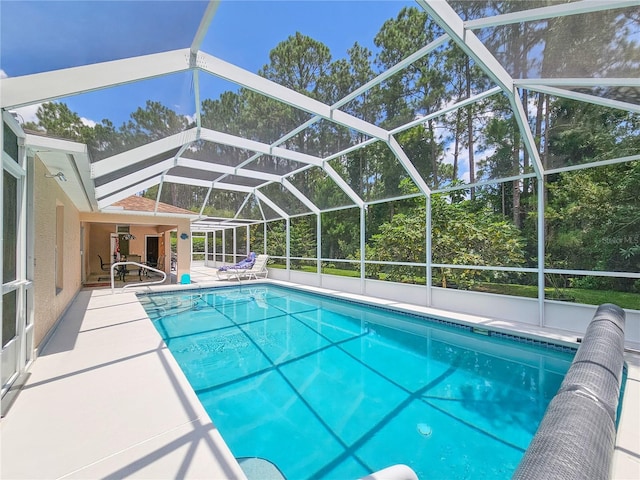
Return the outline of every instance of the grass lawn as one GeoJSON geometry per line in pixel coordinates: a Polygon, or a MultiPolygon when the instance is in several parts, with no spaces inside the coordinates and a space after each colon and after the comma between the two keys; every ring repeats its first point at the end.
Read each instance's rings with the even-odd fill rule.
{"type": "MultiPolygon", "coordinates": [[[[640,310],[640,294],[634,293],[605,290],[597,290],[574,288],[561,289],[560,293],[571,298],[569,301],[586,304],[597,305],[605,303],[613,303],[623,308],[640,310]]],[[[479,283],[474,286],[472,290],[492,293],[537,298],[537,286],[485,283],[479,283]]],[[[545,288],[545,295],[547,299],[553,300],[557,292],[552,288],[545,288]]]]}

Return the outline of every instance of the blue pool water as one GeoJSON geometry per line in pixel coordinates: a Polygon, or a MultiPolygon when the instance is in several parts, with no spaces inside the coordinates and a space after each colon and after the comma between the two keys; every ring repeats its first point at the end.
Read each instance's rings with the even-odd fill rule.
{"type": "Polygon", "coordinates": [[[288,479],[354,479],[396,463],[408,464],[423,479],[510,479],[572,360],[574,354],[508,340],[480,335],[468,330],[390,311],[269,285],[258,285],[138,296],[207,411],[236,457],[263,457],[276,464],[288,479]]]}

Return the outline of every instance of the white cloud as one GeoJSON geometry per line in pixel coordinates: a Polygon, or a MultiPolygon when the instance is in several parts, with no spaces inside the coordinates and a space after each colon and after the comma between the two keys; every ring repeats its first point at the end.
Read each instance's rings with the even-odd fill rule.
{"type": "Polygon", "coordinates": [[[41,104],[36,104],[14,109],[11,111],[18,114],[21,119],[25,122],[33,122],[37,124],[38,120],[36,116],[37,111],[41,104]]]}
{"type": "Polygon", "coordinates": [[[0,78],[7,78],[8,76],[4,70],[0,69],[0,78]]]}
{"type": "Polygon", "coordinates": [[[86,118],[85,117],[81,117],[80,119],[83,124],[92,128],[98,123],[94,121],[86,118]]]}
{"type": "Polygon", "coordinates": [[[195,113],[192,115],[183,115],[187,120],[190,123],[195,123],[196,119],[196,115],[195,113]]]}

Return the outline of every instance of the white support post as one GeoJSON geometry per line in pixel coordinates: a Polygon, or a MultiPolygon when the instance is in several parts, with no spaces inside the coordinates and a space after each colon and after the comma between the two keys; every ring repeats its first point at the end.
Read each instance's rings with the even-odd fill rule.
{"type": "Polygon", "coordinates": [[[429,308],[432,304],[432,227],[431,204],[431,197],[429,194],[426,198],[426,240],[426,287],[427,291],[426,293],[427,299],[426,304],[429,308]]]}
{"type": "Polygon", "coordinates": [[[226,229],[223,229],[222,232],[222,263],[225,264],[226,262],[226,229]]]}
{"type": "Polygon", "coordinates": [[[360,209],[360,271],[361,295],[366,293],[365,281],[366,265],[365,266],[366,256],[365,252],[366,244],[366,231],[365,233],[366,222],[365,217],[366,207],[362,206],[360,209]]]}
{"type": "Polygon", "coordinates": [[[544,211],[545,207],[544,200],[544,184],[546,177],[542,176],[538,181],[537,195],[538,220],[537,224],[538,234],[538,292],[539,314],[539,326],[545,326],[545,280],[544,276],[545,260],[545,250],[544,245],[545,241],[544,226],[544,211]]]}
{"type": "Polygon", "coordinates": [[[267,224],[266,220],[263,219],[263,250],[264,254],[268,254],[267,247],[267,224]]]}
{"type": "Polygon", "coordinates": [[[286,269],[288,273],[288,280],[290,280],[290,217],[285,218],[286,232],[286,269]]]}
{"type": "Polygon", "coordinates": [[[214,260],[213,266],[216,267],[218,266],[217,261],[217,233],[219,233],[215,230],[211,233],[213,233],[213,262],[214,260]]]}
{"type": "Polygon", "coordinates": [[[209,254],[208,251],[208,244],[209,232],[205,230],[204,253],[205,251],[204,260],[204,266],[207,267],[208,267],[209,254]]]}
{"type": "Polygon", "coordinates": [[[251,251],[250,232],[250,227],[248,224],[246,227],[246,251],[248,256],[250,252],[251,251]]]}
{"type": "Polygon", "coordinates": [[[233,229],[233,263],[235,264],[238,262],[237,257],[237,229],[235,226],[233,229]]]}
{"type": "Polygon", "coordinates": [[[317,270],[319,286],[322,286],[322,264],[321,257],[322,247],[321,249],[322,228],[321,213],[316,213],[316,236],[317,240],[316,242],[317,270]]]}

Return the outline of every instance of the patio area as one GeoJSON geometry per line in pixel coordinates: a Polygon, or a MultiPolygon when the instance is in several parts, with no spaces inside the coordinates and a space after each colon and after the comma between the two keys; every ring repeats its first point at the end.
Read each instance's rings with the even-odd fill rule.
{"type": "MultiPolygon", "coordinates": [[[[82,289],[39,355],[31,370],[29,378],[1,425],[2,451],[0,476],[13,479],[60,478],[246,478],[179,368],[132,292],[111,294],[110,289],[82,289]]],[[[640,356],[626,354],[628,374],[614,460],[613,479],[640,479],[640,415],[636,407],[640,401],[640,356]]],[[[438,311],[377,299],[368,299],[376,303],[419,312],[445,314],[462,321],[503,328],[508,326],[490,319],[438,311]]],[[[215,270],[197,264],[192,270],[192,279],[199,286],[238,284],[215,281],[215,270]]],[[[560,331],[533,328],[513,322],[508,328],[530,335],[547,336],[560,341],[570,341],[571,337],[560,331]]],[[[361,298],[356,295],[298,285],[298,287],[351,298],[361,298]]],[[[155,287],[160,289],[188,287],[174,285],[155,287]]]]}

